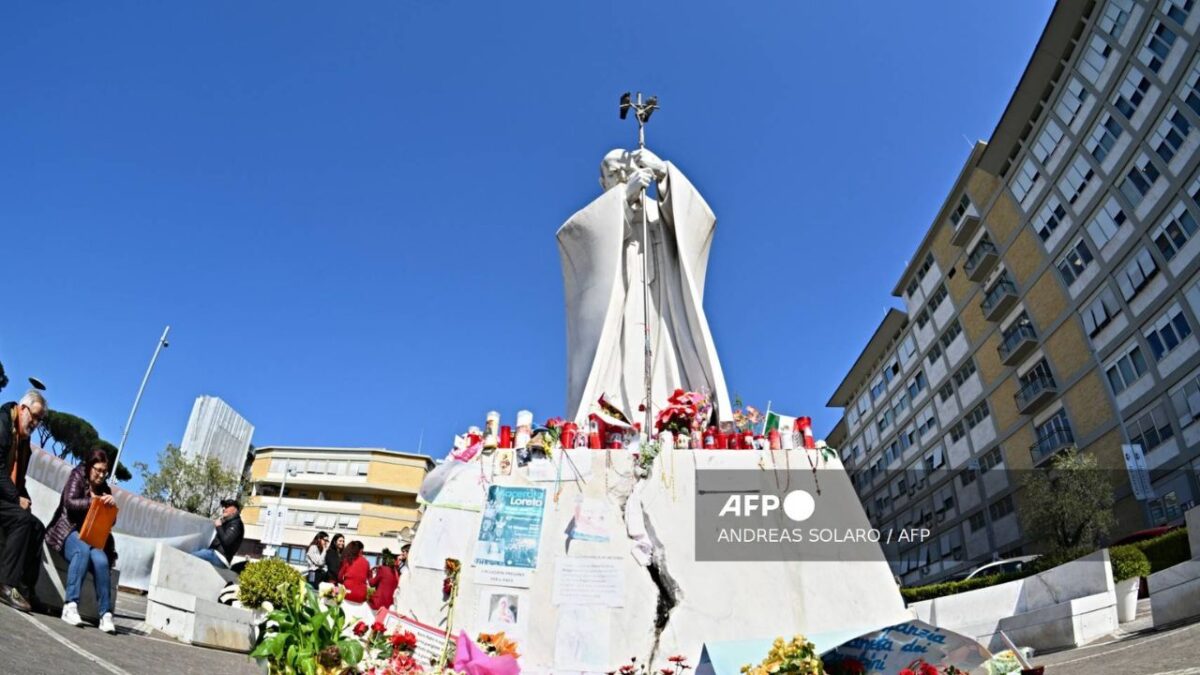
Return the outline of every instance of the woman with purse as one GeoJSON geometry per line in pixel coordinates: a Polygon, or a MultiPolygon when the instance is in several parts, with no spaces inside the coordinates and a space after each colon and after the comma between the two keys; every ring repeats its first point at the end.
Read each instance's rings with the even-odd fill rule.
{"type": "Polygon", "coordinates": [[[90,567],[93,576],[100,630],[115,634],[112,611],[110,571],[117,558],[112,535],[108,535],[103,549],[93,547],[80,538],[80,530],[92,506],[94,497],[106,507],[116,506],[111,491],[106,481],[109,463],[106,452],[97,448],[90,452],[83,463],[75,467],[69,476],[46,537],[46,543],[69,561],[64,604],[61,617],[65,622],[78,626],[83,624],[77,605],[84,579],[90,567]]]}
{"type": "Polygon", "coordinates": [[[309,585],[315,588],[323,581],[326,565],[324,553],[328,543],[328,534],[321,530],[313,539],[306,552],[306,579],[309,585]]]}

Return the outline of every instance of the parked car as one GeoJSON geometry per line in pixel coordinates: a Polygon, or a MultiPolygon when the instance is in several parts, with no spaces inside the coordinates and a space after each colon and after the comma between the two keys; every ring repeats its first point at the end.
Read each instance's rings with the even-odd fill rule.
{"type": "Polygon", "coordinates": [[[1130,534],[1118,540],[1112,542],[1111,546],[1125,545],[1156,538],[1181,527],[1179,524],[1172,526],[1162,526],[1141,530],[1130,534]]]}
{"type": "Polygon", "coordinates": [[[965,576],[963,580],[967,580],[978,577],[1004,574],[1021,571],[1027,565],[1041,556],[1035,555],[1028,555],[992,562],[978,567],[965,576]]]}

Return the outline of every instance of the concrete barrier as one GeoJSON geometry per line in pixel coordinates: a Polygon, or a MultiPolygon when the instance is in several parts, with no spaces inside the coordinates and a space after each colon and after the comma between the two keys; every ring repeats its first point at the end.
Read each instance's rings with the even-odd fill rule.
{"type": "Polygon", "coordinates": [[[1190,549],[1192,559],[1152,574],[1147,579],[1150,594],[1152,615],[1154,626],[1159,627],[1200,616],[1200,509],[1194,508],[1185,513],[1190,549]]]}
{"type": "Polygon", "coordinates": [[[217,602],[217,598],[229,581],[207,562],[162,543],[158,543],[151,573],[147,607],[147,623],[154,629],[183,642],[247,653],[252,649],[257,638],[258,627],[265,617],[263,612],[227,606],[217,602]]]}
{"type": "Polygon", "coordinates": [[[995,652],[1005,648],[998,632],[1003,631],[1020,646],[1029,646],[1041,651],[1080,646],[1115,632],[1117,628],[1116,601],[1108,550],[1105,549],[1033,576],[997,585],[915,603],[909,606],[919,617],[936,626],[974,637],[995,652]]]}

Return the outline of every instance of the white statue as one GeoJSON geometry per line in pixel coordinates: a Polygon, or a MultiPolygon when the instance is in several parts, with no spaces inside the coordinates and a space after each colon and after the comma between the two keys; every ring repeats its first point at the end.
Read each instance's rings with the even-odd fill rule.
{"type": "Polygon", "coordinates": [[[645,200],[651,253],[648,268],[652,366],[652,411],[659,411],[673,390],[708,391],[721,421],[733,419],[726,385],[702,304],[708,255],[715,228],[715,214],[679,169],[645,149],[630,152],[617,149],[608,153],[602,162],[600,181],[605,193],[571,217],[557,232],[566,295],[568,339],[568,419],[583,422],[601,395],[640,421],[639,407],[645,400],[645,380],[641,190],[655,183],[658,197],[648,195],[645,200]]]}

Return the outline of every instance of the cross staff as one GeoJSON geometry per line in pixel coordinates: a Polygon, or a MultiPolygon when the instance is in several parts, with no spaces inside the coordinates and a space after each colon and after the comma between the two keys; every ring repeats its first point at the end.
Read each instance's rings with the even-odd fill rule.
{"type": "MultiPolygon", "coordinates": [[[[650,243],[648,235],[648,219],[646,209],[646,187],[640,189],[640,202],[642,217],[642,271],[644,327],[644,350],[645,414],[643,429],[648,440],[652,437],[652,379],[651,334],[649,311],[648,261],[650,253],[650,243]]],[[[656,96],[651,96],[643,103],[641,91],[636,94],[636,102],[632,101],[630,92],[626,92],[621,96],[619,113],[622,120],[626,118],[630,109],[634,110],[638,126],[638,149],[645,149],[645,127],[654,111],[658,108],[656,96]]]]}

